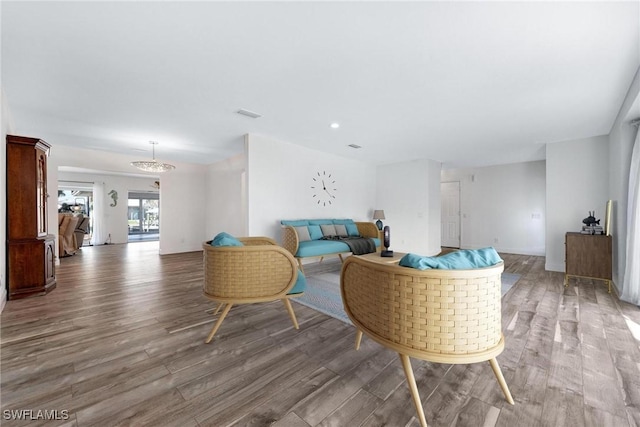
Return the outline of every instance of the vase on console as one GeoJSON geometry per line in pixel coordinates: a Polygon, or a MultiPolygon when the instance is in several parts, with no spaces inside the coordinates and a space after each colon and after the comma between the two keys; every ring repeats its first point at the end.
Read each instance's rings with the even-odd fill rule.
{"type": "Polygon", "coordinates": [[[384,227],[383,236],[383,245],[385,249],[381,251],[381,257],[393,257],[393,251],[388,249],[390,246],[390,229],[389,225],[384,227]]]}

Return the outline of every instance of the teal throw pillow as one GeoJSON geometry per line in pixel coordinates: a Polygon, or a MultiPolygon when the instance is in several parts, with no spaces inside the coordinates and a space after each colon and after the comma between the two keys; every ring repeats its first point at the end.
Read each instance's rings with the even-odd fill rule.
{"type": "Polygon", "coordinates": [[[354,223],[348,223],[346,224],[345,224],[348,236],[352,236],[355,237],[360,236],[360,234],[356,224],[354,223]]]}
{"type": "Polygon", "coordinates": [[[333,224],[333,221],[330,219],[318,219],[314,220],[309,220],[308,223],[310,225],[316,225],[333,224]]]}
{"type": "Polygon", "coordinates": [[[441,256],[429,257],[409,253],[401,258],[399,265],[421,270],[432,269],[469,269],[489,267],[497,264],[503,261],[493,247],[486,248],[471,250],[461,250],[453,252],[441,256]]]}
{"type": "Polygon", "coordinates": [[[322,239],[323,235],[321,230],[320,225],[309,225],[308,228],[311,241],[312,240],[318,240],[322,239]]]}
{"type": "Polygon", "coordinates": [[[215,247],[236,246],[243,246],[243,244],[237,239],[231,235],[225,232],[222,232],[217,235],[213,239],[210,244],[215,247]]]}
{"type": "Polygon", "coordinates": [[[298,274],[296,282],[291,290],[288,294],[297,294],[301,293],[305,291],[307,282],[305,277],[301,270],[298,270],[298,274]]]}
{"type": "Polygon", "coordinates": [[[332,220],[333,224],[338,224],[343,225],[352,224],[355,222],[351,219],[334,219],[332,220]]]}

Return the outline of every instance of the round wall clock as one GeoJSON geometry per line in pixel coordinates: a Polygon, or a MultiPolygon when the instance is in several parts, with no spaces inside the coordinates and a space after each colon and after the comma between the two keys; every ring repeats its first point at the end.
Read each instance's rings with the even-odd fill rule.
{"type": "Polygon", "coordinates": [[[312,184],[311,188],[313,191],[313,198],[319,206],[329,206],[335,201],[337,189],[335,180],[331,173],[327,173],[325,170],[321,172],[317,172],[312,178],[312,184]]]}

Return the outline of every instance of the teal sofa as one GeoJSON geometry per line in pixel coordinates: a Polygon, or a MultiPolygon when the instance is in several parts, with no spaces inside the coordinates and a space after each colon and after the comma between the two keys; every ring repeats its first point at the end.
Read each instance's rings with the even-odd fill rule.
{"type": "Polygon", "coordinates": [[[300,220],[282,220],[282,246],[296,258],[302,270],[302,259],[306,258],[321,257],[332,255],[338,255],[342,261],[342,254],[351,252],[350,247],[344,242],[337,240],[324,240],[323,236],[334,235],[353,237],[359,236],[373,239],[376,249],[380,248],[379,230],[373,222],[356,222],[351,219],[304,219],[300,220]]]}

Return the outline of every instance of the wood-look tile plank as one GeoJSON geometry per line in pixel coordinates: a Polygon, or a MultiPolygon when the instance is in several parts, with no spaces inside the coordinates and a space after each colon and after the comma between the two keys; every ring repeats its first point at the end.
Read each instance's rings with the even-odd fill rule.
{"type": "MultiPolygon", "coordinates": [[[[365,384],[387,365],[394,353],[386,349],[381,348],[379,351],[369,357],[365,363],[356,366],[350,371],[337,378],[333,381],[329,382],[316,392],[300,402],[293,410],[297,414],[308,423],[312,425],[316,425],[338,408],[348,399],[352,397],[365,384]]],[[[355,352],[357,350],[353,349],[351,351],[355,352]]]]}
{"type": "Polygon", "coordinates": [[[271,368],[267,369],[260,367],[226,383],[219,394],[217,389],[218,398],[211,405],[196,416],[198,423],[203,426],[215,426],[231,424],[241,418],[241,414],[249,412],[266,401],[280,389],[289,387],[319,368],[319,365],[313,363],[300,352],[290,352],[279,358],[278,363],[273,363],[271,368]]]}
{"type": "Polygon", "coordinates": [[[496,425],[498,417],[500,413],[499,409],[477,399],[471,398],[464,405],[456,415],[454,422],[451,425],[458,427],[471,427],[475,426],[492,427],[496,425]]]}
{"type": "MultiPolygon", "coordinates": [[[[291,410],[299,401],[305,398],[327,383],[336,379],[337,375],[324,367],[320,367],[309,375],[291,386],[281,390],[276,393],[268,400],[257,407],[237,421],[233,426],[240,427],[257,427],[267,425],[287,425],[282,423],[289,419],[291,414],[294,414],[291,410]]],[[[303,422],[306,427],[308,424],[295,415],[295,419],[303,422]]]]}
{"type": "Polygon", "coordinates": [[[572,425],[581,426],[585,424],[584,417],[584,403],[583,396],[570,390],[564,390],[553,387],[548,387],[545,393],[545,397],[540,424],[546,426],[567,425],[572,425]]]}
{"type": "Polygon", "coordinates": [[[270,426],[274,427],[309,427],[309,424],[308,424],[294,413],[291,412],[281,419],[277,421],[270,426]]]}
{"type": "Polygon", "coordinates": [[[342,426],[359,425],[381,404],[382,400],[364,390],[360,389],[333,412],[323,419],[317,426],[321,427],[342,426]]]}

